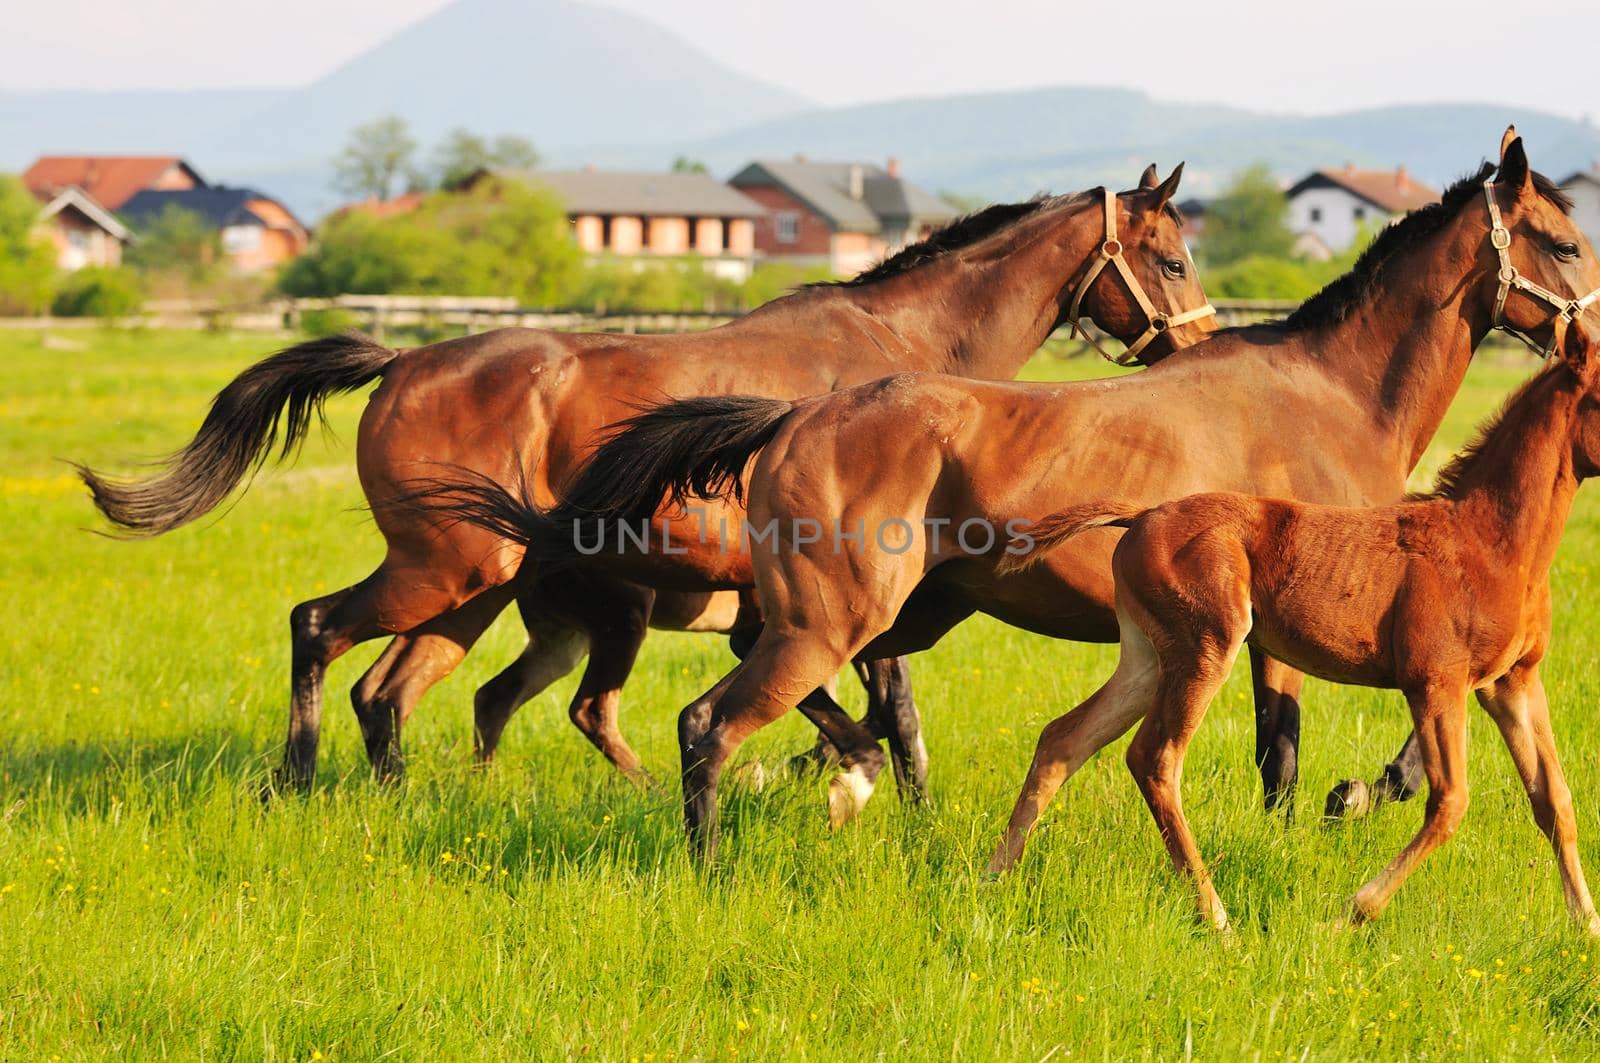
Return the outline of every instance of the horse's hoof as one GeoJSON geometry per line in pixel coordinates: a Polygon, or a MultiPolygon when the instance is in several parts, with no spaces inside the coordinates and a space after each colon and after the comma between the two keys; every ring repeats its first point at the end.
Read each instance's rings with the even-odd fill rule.
{"type": "Polygon", "coordinates": [[[874,788],[873,782],[858,764],[835,776],[829,783],[828,802],[830,826],[837,831],[857,815],[869,800],[874,788]]]}
{"type": "Polygon", "coordinates": [[[760,760],[751,760],[737,766],[732,773],[732,781],[737,785],[757,793],[762,792],[770,781],[765,767],[760,760]]]}
{"type": "Polygon", "coordinates": [[[1371,803],[1369,787],[1364,781],[1357,779],[1349,779],[1339,783],[1330,792],[1326,800],[1324,814],[1325,820],[1332,821],[1352,819],[1365,815],[1371,809],[1371,803]]]}

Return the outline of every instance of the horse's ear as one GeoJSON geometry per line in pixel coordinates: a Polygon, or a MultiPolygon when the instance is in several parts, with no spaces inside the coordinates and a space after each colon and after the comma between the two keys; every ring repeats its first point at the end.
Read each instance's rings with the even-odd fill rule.
{"type": "Polygon", "coordinates": [[[1161,211],[1172,198],[1180,183],[1185,163],[1180,162],[1171,174],[1160,185],[1155,188],[1155,195],[1152,213],[1161,211]]]}
{"type": "Polygon", "coordinates": [[[1528,162],[1522,138],[1514,137],[1504,151],[1495,181],[1515,197],[1532,192],[1532,172],[1528,162]]]}
{"type": "Polygon", "coordinates": [[[1555,327],[1558,331],[1557,348],[1564,363],[1583,380],[1592,378],[1596,365],[1595,338],[1582,318],[1571,321],[1558,317],[1555,327]]]}
{"type": "Polygon", "coordinates": [[[1156,187],[1158,183],[1159,177],[1157,168],[1155,164],[1151,163],[1143,172],[1137,187],[1142,190],[1148,190],[1156,187]]]}
{"type": "Polygon", "coordinates": [[[1513,125],[1508,125],[1505,132],[1500,138],[1500,161],[1504,163],[1506,155],[1506,149],[1510,147],[1512,141],[1517,139],[1517,127],[1513,125]]]}

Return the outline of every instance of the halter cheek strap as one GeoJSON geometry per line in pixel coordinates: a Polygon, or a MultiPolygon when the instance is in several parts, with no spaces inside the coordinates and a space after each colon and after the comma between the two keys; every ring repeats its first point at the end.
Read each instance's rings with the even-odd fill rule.
{"type": "Polygon", "coordinates": [[[1139,353],[1156,338],[1171,329],[1216,314],[1209,302],[1198,308],[1171,315],[1155,309],[1137,278],[1122,256],[1123,247],[1117,236],[1116,219],[1116,196],[1108,187],[1104,191],[1105,236],[1093,261],[1076,288],[1067,316],[1073,326],[1068,338],[1080,336],[1107,360],[1123,366],[1135,364],[1139,353]],[[1082,328],[1080,306],[1088,290],[1108,264],[1114,266],[1146,318],[1147,326],[1119,357],[1109,354],[1082,328]]]}
{"type": "Polygon", "coordinates": [[[1555,351],[1560,330],[1554,330],[1549,344],[1542,348],[1527,335],[1506,324],[1503,319],[1504,306],[1512,289],[1517,289],[1557,310],[1554,320],[1569,324],[1600,299],[1600,287],[1577,299],[1568,299],[1530,280],[1519,273],[1509,256],[1511,233],[1504,223],[1494,195],[1494,186],[1491,178],[1482,183],[1491,226],[1488,240],[1497,253],[1499,263],[1498,284],[1491,325],[1519,339],[1543,358],[1549,358],[1555,351]]]}

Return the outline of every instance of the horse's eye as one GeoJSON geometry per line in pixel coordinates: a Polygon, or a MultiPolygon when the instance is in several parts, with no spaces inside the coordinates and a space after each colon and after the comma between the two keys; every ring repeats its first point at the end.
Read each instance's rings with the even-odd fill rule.
{"type": "Polygon", "coordinates": [[[1567,242],[1557,244],[1556,249],[1557,254],[1562,258],[1573,259],[1577,258],[1579,253],[1579,248],[1575,243],[1567,242]]]}
{"type": "Polygon", "coordinates": [[[1181,260],[1172,259],[1166,261],[1163,265],[1165,272],[1170,276],[1174,278],[1180,278],[1184,276],[1186,271],[1185,263],[1181,260]]]}

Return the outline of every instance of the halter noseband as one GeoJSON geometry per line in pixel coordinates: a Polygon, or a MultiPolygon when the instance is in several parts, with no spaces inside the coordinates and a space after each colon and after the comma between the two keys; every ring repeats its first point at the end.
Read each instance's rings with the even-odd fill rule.
{"type": "Polygon", "coordinates": [[[1548,358],[1554,353],[1560,329],[1553,331],[1550,343],[1541,349],[1529,336],[1502,322],[1503,310],[1510,292],[1514,288],[1552,307],[1557,311],[1554,321],[1570,324],[1600,298],[1600,287],[1577,299],[1568,299],[1524,277],[1511,262],[1509,254],[1511,233],[1503,223],[1499,208],[1494,196],[1494,184],[1492,178],[1482,182],[1491,225],[1489,241],[1499,258],[1498,285],[1491,325],[1519,339],[1542,358],[1548,358]]]}
{"type": "Polygon", "coordinates": [[[1123,247],[1117,236],[1116,219],[1116,195],[1107,187],[1104,191],[1105,237],[1098,250],[1098,255],[1076,287],[1067,316],[1072,325],[1069,339],[1080,335],[1103,357],[1119,365],[1127,366],[1135,363],[1140,352],[1156,338],[1171,329],[1216,314],[1209,302],[1199,308],[1185,311],[1173,316],[1155,309],[1140,283],[1122,255],[1123,247]],[[1108,263],[1114,265],[1146,318],[1147,326],[1119,357],[1109,354],[1081,328],[1080,305],[1090,287],[1108,263]]]}

